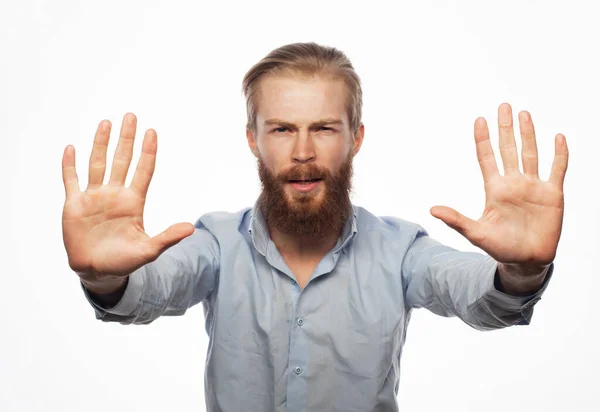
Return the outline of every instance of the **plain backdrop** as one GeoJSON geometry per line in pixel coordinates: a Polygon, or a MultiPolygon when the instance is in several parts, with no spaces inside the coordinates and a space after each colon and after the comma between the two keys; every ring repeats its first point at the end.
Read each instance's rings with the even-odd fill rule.
{"type": "Polygon", "coordinates": [[[81,187],[85,189],[88,161],[96,125],[107,118],[115,125],[108,156],[112,159],[122,117],[129,110],[137,115],[140,139],[136,140],[135,166],[144,129],[156,128],[159,138],[158,163],[147,201],[145,217],[148,233],[154,234],[179,221],[194,222],[201,214],[216,210],[237,211],[254,203],[259,190],[255,161],[245,142],[245,110],[240,81],[249,67],[277,46],[298,41],[314,41],[340,48],[350,57],[363,81],[366,135],[362,151],[356,159],[353,202],[379,215],[393,215],[422,224],[437,239],[461,250],[475,250],[465,239],[429,214],[431,205],[449,205],[475,219],[483,212],[484,192],[473,139],[473,122],[479,115],[487,118],[497,156],[497,107],[505,101],[532,114],[538,137],[540,177],[547,180],[554,152],[554,135],[565,133],[571,154],[565,185],[566,207],[554,278],[536,309],[531,326],[479,333],[455,319],[440,318],[422,309],[413,313],[403,358],[399,400],[402,411],[597,411],[600,361],[597,257],[600,252],[599,140],[600,84],[598,5],[592,1],[413,1],[391,2],[309,1],[294,2],[108,1],[12,1],[0,4],[0,170],[1,174],[0,411],[205,411],[203,379],[207,343],[201,306],[192,307],[184,317],[162,318],[148,326],[127,326],[98,322],[67,262],[60,229],[64,192],[61,177],[61,158],[65,145],[74,144],[81,187]]]}

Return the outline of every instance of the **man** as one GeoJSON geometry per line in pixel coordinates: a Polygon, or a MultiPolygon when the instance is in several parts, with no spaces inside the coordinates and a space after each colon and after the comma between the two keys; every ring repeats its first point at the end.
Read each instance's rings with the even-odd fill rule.
{"type": "Polygon", "coordinates": [[[66,192],[63,220],[64,241],[71,268],[79,275],[84,292],[100,320],[146,325],[163,315],[183,315],[190,306],[203,302],[210,341],[206,366],[206,402],[208,411],[397,411],[400,359],[411,309],[424,307],[441,316],[456,316],[475,329],[489,330],[527,323],[551,276],[563,221],[563,183],[569,157],[564,135],[556,136],[554,161],[549,182],[539,180],[534,128],[528,112],[519,113],[523,173],[519,168],[510,105],[502,104],[498,111],[500,149],[505,174],[499,173],[490,142],[486,121],[479,117],[474,126],[476,149],[485,184],[486,206],[482,217],[476,222],[447,207],[433,207],[430,212],[488,254],[460,252],[434,241],[421,226],[395,217],[377,217],[350,202],[352,162],[364,139],[364,127],[361,121],[361,83],[346,55],[335,49],[312,44],[291,44],[273,51],[248,71],[243,83],[248,109],[247,142],[257,160],[262,191],[254,206],[235,213],[206,213],[194,225],[179,222],[151,239],[144,231],[143,214],[145,196],[154,171],[157,142],[156,132],[146,131],[142,153],[130,187],[123,187],[132,157],[136,118],[131,114],[125,115],[108,185],[103,185],[110,122],[100,122],[90,158],[88,187],[84,193],[79,190],[73,146],[64,149],[63,176],[66,192]]]}

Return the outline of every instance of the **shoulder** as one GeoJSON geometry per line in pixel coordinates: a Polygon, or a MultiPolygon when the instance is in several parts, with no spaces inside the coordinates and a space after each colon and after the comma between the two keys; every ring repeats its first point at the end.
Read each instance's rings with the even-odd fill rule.
{"type": "Polygon", "coordinates": [[[197,219],[194,225],[197,229],[206,229],[214,235],[231,231],[231,230],[238,231],[240,230],[240,226],[247,225],[250,212],[252,208],[246,207],[240,210],[232,212],[226,211],[215,211],[206,213],[197,219]]]}
{"type": "Polygon", "coordinates": [[[388,241],[406,243],[411,243],[418,237],[423,236],[427,236],[427,232],[420,224],[413,222],[394,216],[378,216],[364,208],[359,206],[354,206],[357,223],[358,233],[368,233],[368,237],[379,236],[388,241]]]}

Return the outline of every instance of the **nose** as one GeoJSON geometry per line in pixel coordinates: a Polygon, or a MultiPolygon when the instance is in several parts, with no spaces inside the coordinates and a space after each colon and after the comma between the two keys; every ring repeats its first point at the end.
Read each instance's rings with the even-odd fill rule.
{"type": "Polygon", "coordinates": [[[297,137],[292,156],[295,163],[308,163],[314,161],[316,158],[316,154],[313,140],[309,133],[305,132],[300,132],[297,137]]]}

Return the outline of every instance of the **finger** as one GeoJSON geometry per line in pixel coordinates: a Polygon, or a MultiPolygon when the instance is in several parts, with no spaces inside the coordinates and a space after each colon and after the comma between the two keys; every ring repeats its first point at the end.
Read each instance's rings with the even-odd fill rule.
{"type": "Polygon", "coordinates": [[[484,181],[486,183],[492,178],[500,174],[499,173],[496,161],[491,144],[489,136],[489,132],[487,124],[484,118],[479,118],[475,121],[474,128],[474,133],[476,145],[477,158],[481,169],[484,181]]]}
{"type": "Polygon", "coordinates": [[[522,142],[522,162],[524,174],[530,175],[539,179],[538,170],[538,151],[536,141],[534,126],[530,114],[526,111],[521,111],[519,114],[519,126],[522,142]]]}
{"type": "Polygon", "coordinates": [[[568,159],[569,155],[568,148],[565,136],[561,134],[557,134],[555,141],[555,154],[550,174],[549,181],[550,182],[558,186],[562,189],[568,165],[568,159]]]}
{"type": "Polygon", "coordinates": [[[66,197],[79,193],[80,189],[79,190],[78,177],[76,172],[75,161],[75,150],[72,145],[68,145],[65,149],[63,154],[62,161],[62,171],[63,181],[65,189],[65,193],[66,197]]]}
{"type": "Polygon", "coordinates": [[[105,177],[106,161],[106,157],[111,127],[110,121],[104,120],[99,125],[96,133],[92,150],[90,157],[88,179],[88,189],[94,189],[102,186],[105,177]]]}
{"type": "Polygon", "coordinates": [[[430,213],[435,217],[443,221],[447,225],[458,232],[470,241],[475,244],[475,235],[477,224],[477,222],[463,215],[451,208],[443,206],[435,206],[431,208],[430,213]]]}
{"type": "Polygon", "coordinates": [[[117,147],[114,157],[109,184],[114,185],[123,185],[126,179],[128,170],[132,159],[133,149],[137,120],[134,114],[128,112],[124,117],[121,128],[119,141],[117,147]]]}
{"type": "Polygon", "coordinates": [[[152,129],[148,129],[145,134],[142,147],[142,152],[131,184],[131,188],[139,193],[144,197],[146,196],[155,168],[157,149],[157,133],[152,129]]]}
{"type": "Polygon", "coordinates": [[[150,249],[153,250],[154,258],[156,258],[166,250],[178,243],[185,238],[193,234],[195,230],[194,226],[190,223],[179,223],[171,226],[161,233],[153,237],[149,241],[150,249]]]}
{"type": "Polygon", "coordinates": [[[499,106],[498,111],[499,142],[500,152],[504,167],[505,175],[514,174],[519,173],[518,158],[518,154],[514,136],[512,110],[511,106],[507,103],[504,103],[499,106]]]}

